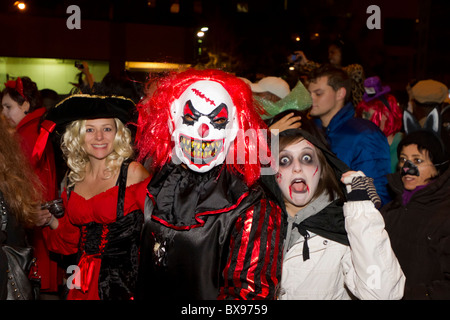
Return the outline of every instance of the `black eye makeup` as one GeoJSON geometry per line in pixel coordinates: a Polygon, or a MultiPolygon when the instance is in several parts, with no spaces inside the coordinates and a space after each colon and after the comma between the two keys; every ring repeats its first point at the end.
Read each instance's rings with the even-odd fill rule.
{"type": "Polygon", "coordinates": [[[287,156],[280,156],[279,163],[280,166],[288,166],[291,162],[291,158],[287,156]]]}
{"type": "MultiPolygon", "coordinates": [[[[301,164],[306,165],[312,165],[316,164],[315,157],[313,153],[309,150],[305,150],[300,154],[298,159],[301,164]]],[[[286,154],[288,153],[284,154],[281,151],[279,158],[279,165],[285,167],[289,166],[292,162],[293,158],[292,154],[286,154]]]]}
{"type": "Polygon", "coordinates": [[[313,158],[314,159],[312,155],[308,154],[304,154],[301,158],[301,162],[305,164],[310,164],[313,162],[313,158]]]}

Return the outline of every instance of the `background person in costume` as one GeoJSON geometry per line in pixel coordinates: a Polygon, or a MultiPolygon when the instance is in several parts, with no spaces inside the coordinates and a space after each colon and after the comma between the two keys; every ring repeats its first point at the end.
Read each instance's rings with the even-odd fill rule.
{"type": "MultiPolygon", "coordinates": [[[[312,134],[302,129],[290,129],[280,133],[279,170],[275,178],[288,213],[288,223],[279,298],[284,300],[319,299],[398,299],[402,297],[405,278],[399,264],[391,248],[388,234],[384,229],[383,218],[373,204],[381,202],[370,179],[361,172],[349,171],[348,167],[333,154],[319,139],[320,134],[312,130],[312,134]],[[377,278],[373,277],[375,271],[377,278]],[[344,183],[347,189],[345,193],[344,183]]],[[[304,116],[302,128],[311,128],[304,116]]]]}
{"type": "Polygon", "coordinates": [[[423,126],[428,115],[436,107],[440,113],[447,99],[448,101],[449,93],[448,87],[444,84],[438,81],[430,79],[419,81],[412,86],[410,92],[410,102],[408,110],[412,113],[419,123],[419,124],[423,126]]]}
{"type": "Polygon", "coordinates": [[[78,265],[80,269],[80,283],[69,291],[67,299],[86,300],[128,300],[134,297],[140,234],[143,220],[142,210],[144,206],[146,187],[149,181],[149,174],[142,165],[132,160],[131,133],[124,125],[130,120],[130,112],[136,107],[130,99],[115,97],[74,95],[61,102],[48,114],[46,120],[54,122],[57,130],[64,131],[61,147],[69,167],[68,184],[62,196],[66,210],[62,218],[49,220],[50,228],[44,229],[49,250],[66,255],[78,253],[78,265]]]}
{"type": "Polygon", "coordinates": [[[257,152],[268,147],[265,136],[267,129],[258,114],[249,85],[232,75],[218,70],[190,70],[180,73],[175,73],[161,81],[157,90],[145,106],[142,118],[143,131],[138,145],[141,157],[150,159],[151,166],[156,173],[148,187],[149,198],[146,204],[146,221],[143,233],[138,284],[138,299],[274,299],[281,274],[281,263],[283,228],[283,219],[281,209],[266,193],[259,182],[262,162],[257,152]]]}
{"type": "MultiPolygon", "coordinates": [[[[20,77],[15,80],[11,80],[6,83],[1,95],[3,109],[3,113],[12,127],[14,127],[22,149],[26,157],[31,164],[43,187],[42,193],[44,202],[55,200],[58,196],[57,176],[56,171],[54,150],[51,142],[46,143],[39,145],[38,137],[44,116],[47,110],[42,105],[41,97],[38,89],[35,83],[28,77],[20,77]],[[42,151],[38,156],[33,153],[34,148],[38,146],[42,151]]],[[[39,267],[38,271],[41,278],[41,292],[58,292],[58,285],[62,284],[63,274],[63,270],[59,269],[56,262],[50,258],[49,253],[45,245],[41,228],[33,229],[30,241],[34,248],[39,267]]]]}
{"type": "Polygon", "coordinates": [[[450,299],[450,281],[448,277],[450,265],[450,220],[449,216],[450,200],[450,180],[449,157],[439,136],[440,121],[438,109],[434,109],[427,117],[423,129],[409,111],[404,113],[404,126],[406,135],[398,145],[399,171],[388,176],[389,186],[395,194],[394,200],[381,209],[392,244],[392,247],[406,276],[404,299],[428,299],[435,300],[450,299]]]}
{"type": "Polygon", "coordinates": [[[376,76],[365,79],[364,83],[366,92],[364,93],[362,101],[355,107],[355,112],[356,116],[369,120],[376,124],[386,136],[390,147],[391,163],[391,173],[397,171],[397,165],[398,161],[397,152],[397,147],[403,135],[402,131],[402,112],[403,112],[396,99],[392,94],[389,94],[390,90],[390,86],[383,86],[379,77],[376,76]]]}

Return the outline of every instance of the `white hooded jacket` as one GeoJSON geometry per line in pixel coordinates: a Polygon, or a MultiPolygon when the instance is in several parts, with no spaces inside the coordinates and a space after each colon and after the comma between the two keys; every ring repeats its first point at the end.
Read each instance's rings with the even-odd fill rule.
{"type": "MultiPolygon", "coordinates": [[[[393,300],[402,298],[404,290],[405,278],[397,259],[392,249],[388,235],[384,228],[384,221],[380,213],[369,199],[362,201],[350,201],[345,203],[343,209],[345,221],[345,227],[350,245],[345,245],[309,232],[308,244],[310,257],[306,260],[303,259],[303,252],[304,238],[292,231],[292,226],[296,218],[288,217],[288,231],[286,240],[279,300],[295,300],[306,299],[321,300],[370,299],[393,300]]],[[[323,201],[324,197],[320,197],[315,200],[323,201]]]]}

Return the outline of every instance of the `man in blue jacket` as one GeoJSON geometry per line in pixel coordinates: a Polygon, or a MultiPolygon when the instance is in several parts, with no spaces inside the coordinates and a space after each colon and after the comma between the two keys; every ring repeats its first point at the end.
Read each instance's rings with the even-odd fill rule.
{"type": "Polygon", "coordinates": [[[387,182],[386,175],[390,173],[390,158],[389,145],[383,132],[372,122],[355,116],[354,106],[350,100],[351,92],[351,82],[346,72],[341,69],[325,65],[311,71],[308,88],[311,94],[313,103],[310,114],[316,118],[316,122],[323,130],[333,152],[354,171],[362,171],[365,175],[374,179],[374,185],[384,205],[391,200],[387,190],[387,182]]]}

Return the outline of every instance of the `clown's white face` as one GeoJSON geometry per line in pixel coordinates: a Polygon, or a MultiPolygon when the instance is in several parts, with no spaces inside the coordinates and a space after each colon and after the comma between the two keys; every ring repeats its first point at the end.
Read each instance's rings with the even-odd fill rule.
{"type": "Polygon", "coordinates": [[[175,151],[178,158],[192,170],[198,172],[206,172],[210,170],[214,167],[223,163],[226,157],[229,147],[236,137],[238,126],[236,118],[236,109],[229,94],[219,83],[212,81],[198,81],[186,89],[179,99],[175,100],[171,107],[172,126],[173,124],[172,137],[175,142],[175,151]]]}

